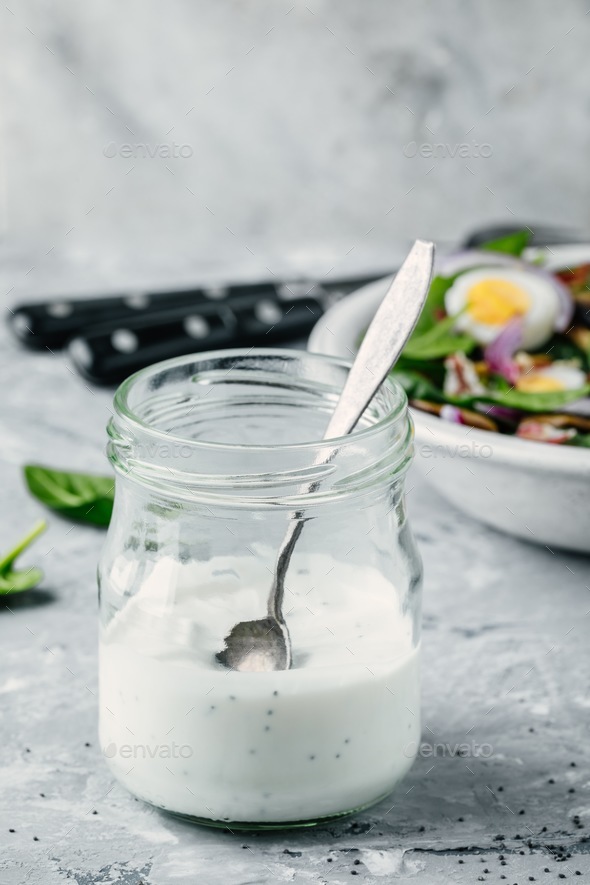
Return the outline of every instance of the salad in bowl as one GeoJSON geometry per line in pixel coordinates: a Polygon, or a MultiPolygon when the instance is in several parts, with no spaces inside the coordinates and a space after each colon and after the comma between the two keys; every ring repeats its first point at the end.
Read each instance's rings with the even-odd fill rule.
{"type": "Polygon", "coordinates": [[[525,252],[529,237],[523,232],[490,243],[480,249],[461,252],[444,258],[432,283],[427,305],[394,373],[415,408],[455,423],[550,444],[590,447],[590,262],[574,267],[567,265],[550,270],[539,253],[525,252]]]}
{"type": "MultiPolygon", "coordinates": [[[[590,244],[529,248],[528,230],[440,258],[423,313],[393,373],[408,395],[415,423],[416,462],[434,488],[462,511],[498,529],[554,550],[557,546],[590,553],[590,244]]],[[[350,360],[390,283],[390,278],[370,283],[332,306],[315,326],[308,343],[309,349],[350,360]]]]}

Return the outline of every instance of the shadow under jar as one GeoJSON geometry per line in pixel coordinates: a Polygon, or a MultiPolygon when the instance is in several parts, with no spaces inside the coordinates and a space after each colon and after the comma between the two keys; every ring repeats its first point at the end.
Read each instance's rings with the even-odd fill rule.
{"type": "Polygon", "coordinates": [[[100,607],[100,741],[113,773],[133,794],[156,806],[201,823],[250,828],[310,825],[364,808],[387,795],[410,768],[419,740],[419,660],[421,564],[406,517],[402,485],[412,456],[412,429],[404,393],[393,381],[386,380],[353,433],[328,444],[321,440],[349,369],[344,361],[296,351],[266,349],[204,353],[156,364],[129,378],[117,391],[108,452],[117,474],[114,512],[99,567],[100,607]],[[287,573],[283,612],[292,642],[293,664],[289,671],[241,672],[226,669],[215,658],[235,623],[264,617],[278,549],[290,521],[302,515],[306,521],[287,573]]]}

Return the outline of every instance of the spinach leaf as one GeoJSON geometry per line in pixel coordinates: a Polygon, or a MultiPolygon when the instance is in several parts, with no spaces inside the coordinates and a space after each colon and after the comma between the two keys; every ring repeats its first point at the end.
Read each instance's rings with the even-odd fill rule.
{"type": "Polygon", "coordinates": [[[483,395],[478,395],[475,399],[480,401],[489,402],[529,412],[539,413],[559,411],[562,406],[587,396],[590,394],[590,384],[585,387],[573,390],[568,390],[539,393],[522,392],[515,389],[488,391],[483,395]]]}
{"type": "Polygon", "coordinates": [[[477,346],[477,342],[470,336],[453,334],[453,329],[457,321],[457,316],[452,316],[441,320],[434,326],[420,335],[413,334],[404,349],[404,356],[414,360],[430,360],[440,358],[459,351],[469,353],[477,346]]]}
{"type": "Polygon", "coordinates": [[[528,246],[531,238],[531,232],[527,230],[522,230],[512,234],[481,244],[480,249],[499,252],[515,256],[521,256],[526,247],[528,246]]]}
{"type": "Polygon", "coordinates": [[[582,367],[587,371],[590,369],[590,347],[587,351],[578,343],[562,335],[555,335],[549,342],[545,352],[553,361],[560,360],[578,360],[582,367]]]}
{"type": "Polygon", "coordinates": [[[398,372],[416,372],[425,377],[437,387],[442,390],[446,371],[443,360],[434,360],[426,362],[421,360],[415,360],[403,355],[402,355],[397,362],[394,369],[394,374],[398,372]]]}
{"type": "Polygon", "coordinates": [[[457,278],[463,271],[448,277],[437,276],[433,278],[425,304],[417,323],[410,342],[436,326],[440,318],[440,314],[444,312],[444,303],[445,295],[457,278]]]}
{"type": "Polygon", "coordinates": [[[18,593],[35,587],[43,579],[43,572],[38,568],[32,567],[27,570],[15,570],[13,566],[16,560],[20,555],[47,527],[45,521],[41,521],[7,554],[0,561],[0,597],[18,593]]]}
{"type": "Polygon", "coordinates": [[[456,396],[448,396],[427,377],[418,371],[405,368],[401,370],[395,369],[392,374],[404,389],[409,399],[422,399],[439,403],[447,403],[461,407],[471,408],[477,403],[486,403],[508,407],[531,413],[541,413],[559,411],[564,405],[590,395],[590,385],[580,389],[539,393],[528,393],[501,386],[495,389],[489,389],[482,393],[456,396]]]}
{"type": "Polygon", "coordinates": [[[392,377],[401,385],[409,399],[420,399],[434,402],[443,403],[448,401],[440,388],[435,385],[432,381],[417,371],[403,368],[395,368],[392,373],[392,377]]]}
{"type": "Polygon", "coordinates": [[[590,433],[584,433],[578,432],[571,440],[567,441],[566,445],[574,446],[579,447],[586,447],[590,448],[590,433]]]}
{"type": "Polygon", "coordinates": [[[31,493],[49,508],[72,520],[102,526],[108,526],[111,517],[114,497],[114,478],[81,473],[54,470],[38,465],[25,465],[24,470],[25,480],[31,493]]]}

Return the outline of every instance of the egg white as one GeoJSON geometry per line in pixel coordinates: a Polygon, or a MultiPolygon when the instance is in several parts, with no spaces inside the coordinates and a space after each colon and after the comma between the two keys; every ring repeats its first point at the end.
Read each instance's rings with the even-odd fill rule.
{"type": "Polygon", "coordinates": [[[530,303],[525,313],[518,316],[522,323],[523,333],[522,348],[529,350],[538,348],[550,338],[555,328],[560,306],[559,296],[551,282],[539,274],[520,269],[497,267],[488,267],[461,274],[446,293],[445,300],[445,308],[448,316],[457,316],[456,329],[470,335],[482,345],[490,344],[500,333],[506,324],[490,324],[478,322],[469,314],[467,309],[469,292],[473,286],[488,279],[502,279],[522,289],[528,296],[530,303]]]}
{"type": "Polygon", "coordinates": [[[524,377],[529,378],[533,377],[541,379],[549,378],[560,384],[563,390],[573,390],[583,388],[587,382],[587,374],[579,368],[570,364],[563,362],[557,362],[549,366],[539,369],[533,369],[524,377]]]}

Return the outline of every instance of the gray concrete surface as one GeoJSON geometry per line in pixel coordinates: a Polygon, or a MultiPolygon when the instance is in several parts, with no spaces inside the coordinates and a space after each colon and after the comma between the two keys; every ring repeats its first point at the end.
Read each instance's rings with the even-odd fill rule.
{"type": "MultiPolygon", "coordinates": [[[[0,613],[1,672],[0,885],[79,883],[239,885],[268,882],[347,882],[353,870],[366,882],[398,881],[423,883],[492,881],[523,882],[530,876],[549,883],[580,870],[590,879],[590,793],[588,731],[589,694],[590,560],[513,541],[465,518],[437,497],[418,475],[410,476],[408,502],[426,565],[423,680],[424,752],[398,791],[389,799],[355,819],[312,831],[254,836],[194,828],[142,805],[111,780],[97,743],[96,604],[95,569],[103,532],[52,518],[50,529],[24,561],[42,565],[47,576],[41,588],[11,602],[0,613]],[[571,856],[560,863],[557,853],[561,848],[571,856]],[[457,745],[465,745],[467,756],[456,755],[457,745]]],[[[26,495],[19,466],[28,461],[98,471],[107,469],[102,450],[111,392],[89,388],[69,370],[66,357],[22,352],[2,330],[2,547],[7,547],[41,515],[42,507],[26,495]]]]}
{"type": "MultiPolygon", "coordinates": [[[[391,266],[416,234],[448,243],[479,222],[516,216],[589,227],[590,181],[585,171],[590,132],[588,58],[590,19],[583,3],[423,2],[198,3],[9,2],[2,14],[3,136],[4,182],[0,282],[5,305],[27,295],[248,277],[300,270],[320,274],[391,266]],[[490,144],[491,157],[451,156],[456,144],[490,144]],[[437,159],[412,155],[413,145],[448,144],[437,159]],[[165,157],[174,144],[190,148],[190,156],[165,157]]],[[[589,661],[590,560],[530,546],[489,531],[453,510],[414,475],[408,501],[426,565],[423,688],[424,742],[439,745],[436,756],[422,755],[393,798],[350,821],[305,832],[256,836],[193,828],[140,804],[112,782],[97,743],[95,566],[103,534],[55,519],[28,559],[46,570],[43,587],[0,611],[0,885],[52,885],[64,882],[142,885],[351,882],[447,883],[590,880],[589,661]],[[468,743],[468,756],[452,755],[455,745],[468,743]]],[[[89,388],[71,372],[65,357],[22,352],[1,330],[1,548],[8,548],[39,516],[42,508],[26,494],[19,469],[27,461],[98,471],[107,469],[102,450],[111,392],[89,388]]]]}

